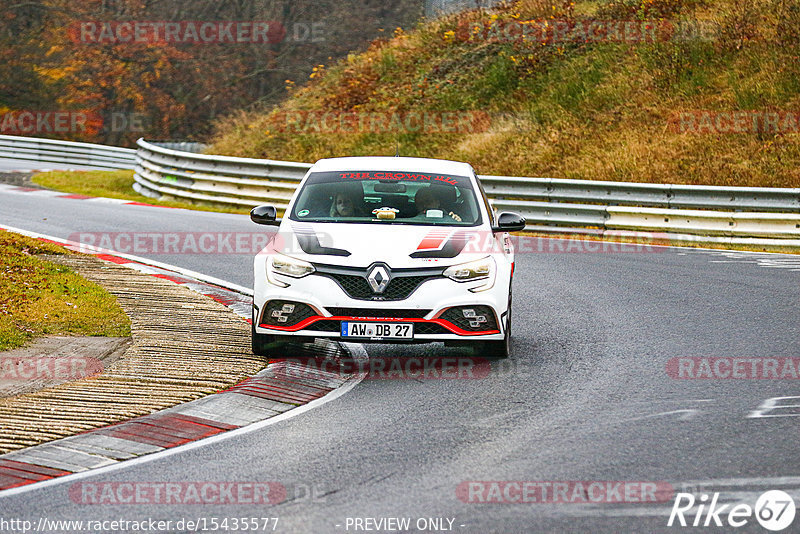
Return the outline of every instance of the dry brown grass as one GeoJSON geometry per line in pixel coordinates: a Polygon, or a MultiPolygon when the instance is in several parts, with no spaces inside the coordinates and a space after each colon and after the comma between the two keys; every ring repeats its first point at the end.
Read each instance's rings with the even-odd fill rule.
{"type": "Polygon", "coordinates": [[[473,12],[454,15],[372,45],[369,50],[317,73],[306,87],[292,90],[290,97],[280,108],[239,114],[220,122],[210,153],[312,162],[324,157],[393,154],[398,141],[404,155],[462,160],[472,163],[481,174],[713,185],[800,187],[800,132],[729,134],[681,133],[668,125],[676,112],[691,110],[730,111],[800,111],[800,26],[800,14],[788,9],[784,0],[764,0],[744,4],[733,0],[623,0],[612,2],[547,2],[524,0],[510,3],[495,12],[473,12]],[[521,50],[518,44],[486,41],[469,43],[458,40],[458,31],[471,21],[513,21],[542,18],[546,13],[563,18],[703,20],[713,22],[719,31],[713,40],[648,44],[587,44],[547,45],[531,51],[521,50]],[[326,111],[437,110],[481,110],[493,116],[488,131],[466,134],[377,133],[287,134],[275,130],[273,113],[300,109],[326,111]]]}

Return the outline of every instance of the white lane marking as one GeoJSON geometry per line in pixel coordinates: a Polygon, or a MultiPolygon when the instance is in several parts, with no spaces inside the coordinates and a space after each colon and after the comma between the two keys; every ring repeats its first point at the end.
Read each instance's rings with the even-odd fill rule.
{"type": "Polygon", "coordinates": [[[102,197],[92,197],[94,198],[84,199],[88,202],[102,203],[115,204],[127,204],[134,201],[129,200],[112,198],[102,197]]]}
{"type": "Polygon", "coordinates": [[[4,225],[0,225],[0,229],[4,229],[9,231],[36,238],[41,238],[67,244],[72,247],[77,247],[80,251],[97,254],[107,254],[112,255],[147,265],[156,267],[170,271],[192,278],[238,292],[249,296],[253,296],[253,290],[218,278],[200,273],[195,271],[134,255],[118,252],[112,249],[106,249],[76,242],[61,238],[4,225]]]}
{"type": "Polygon", "coordinates": [[[710,263],[736,263],[755,264],[760,267],[769,268],[789,269],[791,271],[800,271],[800,256],[791,254],[739,251],[708,251],[702,250],[703,254],[711,254],[724,257],[728,259],[711,259],[707,261],[710,263]]]}
{"type": "Polygon", "coordinates": [[[641,403],[652,404],[653,402],[672,403],[680,403],[703,402],[714,402],[716,399],[656,399],[658,400],[650,399],[642,399],[634,402],[641,403]]]}
{"type": "Polygon", "coordinates": [[[775,397],[764,400],[761,405],[746,416],[748,418],[763,418],[786,417],[799,417],[800,413],[778,413],[767,415],[767,412],[775,412],[781,409],[787,409],[800,408],[800,404],[778,404],[779,401],[786,400],[800,400],[800,396],[784,396],[782,397],[775,397]]]}
{"type": "Polygon", "coordinates": [[[691,419],[699,413],[699,410],[695,409],[681,409],[664,412],[628,419],[622,422],[630,421],[634,421],[646,419],[651,418],[660,417],[670,415],[683,414],[677,419],[682,421],[691,419]]]}
{"type": "MultiPolygon", "coordinates": [[[[67,483],[73,483],[78,480],[119,470],[130,468],[198,448],[203,447],[260,430],[268,426],[279,423],[337,399],[351,390],[363,380],[367,373],[363,372],[356,375],[340,387],[328,394],[300,407],[294,408],[274,417],[233,430],[171,448],[137,457],[133,459],[121,461],[114,464],[51,479],[11,489],[0,491],[0,499],[67,483]]],[[[342,343],[354,359],[359,360],[362,364],[368,359],[365,349],[360,344],[342,343]]],[[[362,369],[363,365],[358,365],[357,368],[362,369]]]]}
{"type": "Polygon", "coordinates": [[[0,192],[11,194],[19,194],[55,197],[69,195],[69,193],[62,192],[45,189],[33,189],[23,185],[0,184],[0,192]]]}

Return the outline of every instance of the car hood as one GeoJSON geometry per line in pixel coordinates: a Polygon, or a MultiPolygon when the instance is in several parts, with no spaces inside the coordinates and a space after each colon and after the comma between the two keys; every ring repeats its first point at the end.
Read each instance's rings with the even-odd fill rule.
{"type": "Polygon", "coordinates": [[[358,267],[367,267],[376,262],[383,262],[394,268],[418,268],[453,265],[502,251],[498,242],[490,231],[482,227],[469,228],[391,224],[303,223],[285,220],[270,245],[264,252],[279,252],[314,263],[358,267]]]}

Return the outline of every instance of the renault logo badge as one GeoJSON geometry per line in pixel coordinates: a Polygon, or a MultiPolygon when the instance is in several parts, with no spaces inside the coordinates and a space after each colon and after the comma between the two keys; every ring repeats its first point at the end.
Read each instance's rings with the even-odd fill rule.
{"type": "Polygon", "coordinates": [[[375,265],[368,273],[367,280],[374,293],[383,293],[387,286],[391,278],[388,268],[382,265],[375,265]]]}

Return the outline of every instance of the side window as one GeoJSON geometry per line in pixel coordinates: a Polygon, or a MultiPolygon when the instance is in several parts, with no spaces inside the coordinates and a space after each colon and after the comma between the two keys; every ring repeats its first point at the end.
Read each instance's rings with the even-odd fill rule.
{"type": "Polygon", "coordinates": [[[482,184],[478,178],[477,175],[473,174],[478,185],[480,193],[488,214],[489,218],[490,225],[493,226],[495,225],[495,216],[494,211],[489,201],[482,184]]]}

